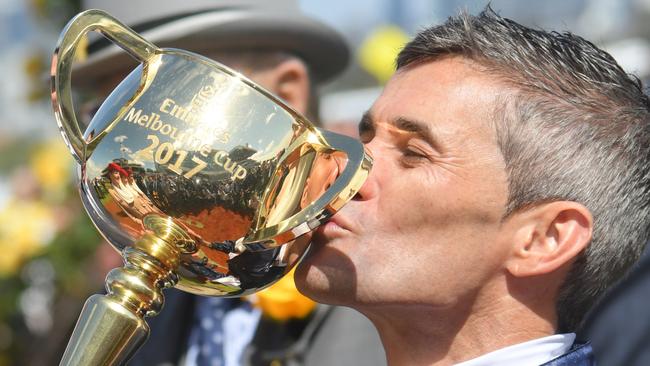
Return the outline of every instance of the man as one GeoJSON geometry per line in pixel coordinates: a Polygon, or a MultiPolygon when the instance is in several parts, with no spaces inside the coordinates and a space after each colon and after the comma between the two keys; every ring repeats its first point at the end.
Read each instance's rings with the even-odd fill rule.
{"type": "MultiPolygon", "coordinates": [[[[367,320],[352,310],[325,306],[316,306],[285,282],[279,288],[271,289],[271,294],[260,294],[260,303],[269,305],[261,311],[247,300],[233,299],[207,299],[172,290],[165,291],[165,307],[161,314],[148,320],[151,327],[151,337],[128,364],[133,365],[236,365],[240,364],[267,365],[271,363],[321,365],[376,365],[386,361],[375,330],[367,320]],[[275,297],[283,300],[272,307],[275,297]]],[[[319,83],[332,78],[345,68],[349,53],[343,38],[332,29],[300,13],[295,1],[212,1],[208,0],[176,1],[86,1],[83,8],[100,8],[130,25],[158,47],[178,47],[210,57],[240,71],[265,88],[279,96],[301,113],[316,118],[317,104],[313,92],[319,83]]],[[[78,85],[98,92],[103,99],[126,74],[134,63],[125,53],[102,39],[89,43],[89,58],[75,70],[74,78],[78,85]]]]}
{"type": "Polygon", "coordinates": [[[533,30],[498,16],[489,9],[477,16],[462,15],[418,34],[399,54],[396,73],[359,125],[361,137],[374,161],[373,171],[355,198],[315,234],[311,251],[295,272],[298,289],[319,302],[350,306],[365,314],[378,329],[390,365],[593,365],[591,346],[574,341],[574,333],[591,304],[637,260],[650,234],[650,103],[637,80],[628,76],[609,55],[577,36],[533,30]]]}

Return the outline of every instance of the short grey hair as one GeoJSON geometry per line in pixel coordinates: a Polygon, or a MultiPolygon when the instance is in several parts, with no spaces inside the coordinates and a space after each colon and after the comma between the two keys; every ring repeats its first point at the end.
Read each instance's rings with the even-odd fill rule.
{"type": "Polygon", "coordinates": [[[488,7],[478,16],[463,14],[448,19],[445,24],[423,30],[398,55],[398,69],[448,56],[461,56],[476,62],[497,78],[511,86],[495,107],[494,120],[499,146],[506,165],[509,193],[504,219],[516,212],[544,202],[563,200],[579,202],[590,210],[594,218],[594,233],[588,248],[577,258],[559,291],[557,303],[558,332],[575,331],[592,305],[603,295],[606,289],[621,278],[638,259],[650,235],[650,102],[637,78],[625,73],[611,56],[584,39],[570,33],[560,33],[531,29],[501,17],[488,7]]]}

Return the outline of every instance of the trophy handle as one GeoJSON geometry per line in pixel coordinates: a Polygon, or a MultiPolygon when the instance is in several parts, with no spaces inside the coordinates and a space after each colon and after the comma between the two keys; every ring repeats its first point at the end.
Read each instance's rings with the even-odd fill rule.
{"type": "Polygon", "coordinates": [[[143,38],[128,27],[101,10],[92,9],[83,12],[74,17],[66,26],[63,31],[53,55],[51,69],[51,96],[57,123],[65,142],[75,159],[82,165],[85,160],[85,150],[87,145],[74,112],[71,89],[72,65],[75,53],[82,38],[91,31],[97,31],[119,46],[140,62],[145,62],[159,51],[157,47],[143,38]]]}
{"type": "Polygon", "coordinates": [[[365,181],[370,171],[372,164],[372,159],[365,151],[362,144],[357,139],[316,128],[327,144],[317,142],[322,139],[308,139],[310,145],[315,151],[333,150],[344,152],[347,156],[348,161],[344,169],[331,185],[319,198],[297,213],[275,224],[253,232],[242,241],[250,250],[271,248],[285,243],[316,228],[324,220],[335,213],[355,195],[365,181]]]}

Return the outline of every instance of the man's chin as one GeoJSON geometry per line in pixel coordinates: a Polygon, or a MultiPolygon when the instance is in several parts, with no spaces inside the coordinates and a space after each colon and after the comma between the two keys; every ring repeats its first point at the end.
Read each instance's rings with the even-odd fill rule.
{"type": "Polygon", "coordinates": [[[318,302],[323,302],[322,295],[327,293],[329,289],[329,282],[324,272],[313,263],[313,253],[309,253],[298,265],[294,274],[294,279],[297,289],[304,295],[318,302]]]}
{"type": "MultiPolygon", "coordinates": [[[[332,258],[322,258],[321,255],[327,253],[309,253],[298,265],[294,277],[296,286],[301,293],[317,302],[334,305],[343,305],[347,303],[346,299],[353,295],[356,279],[355,272],[341,265],[340,261],[336,261],[332,262],[332,258]]],[[[341,262],[344,264],[350,264],[349,260],[341,262]]]]}

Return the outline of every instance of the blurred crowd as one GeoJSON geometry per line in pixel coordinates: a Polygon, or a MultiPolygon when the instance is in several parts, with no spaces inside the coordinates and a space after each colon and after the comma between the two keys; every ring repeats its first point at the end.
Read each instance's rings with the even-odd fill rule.
{"type": "MultiPolygon", "coordinates": [[[[18,364],[18,355],[27,355],[32,349],[34,340],[47,334],[65,337],[82,303],[88,294],[100,287],[106,272],[116,264],[111,256],[105,256],[99,251],[101,238],[83,212],[73,180],[73,164],[66,147],[58,140],[31,142],[23,161],[19,160],[7,167],[6,179],[2,183],[5,196],[0,211],[0,290],[0,365],[18,364]],[[51,332],[58,327],[65,327],[58,332],[51,332]]],[[[43,351],[51,344],[42,340],[43,351]]]]}

